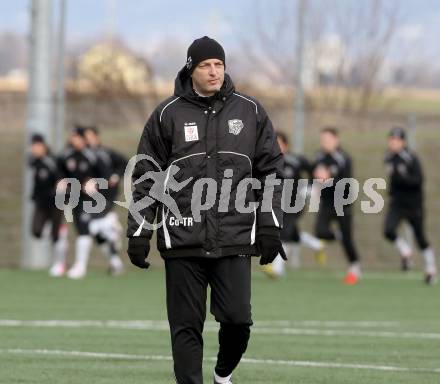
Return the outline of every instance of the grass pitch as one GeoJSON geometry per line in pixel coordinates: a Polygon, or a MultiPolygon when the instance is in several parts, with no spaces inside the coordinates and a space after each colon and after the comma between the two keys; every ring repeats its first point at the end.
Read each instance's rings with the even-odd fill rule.
{"type": "MultiPolygon", "coordinates": [[[[253,275],[253,315],[255,323],[246,357],[234,374],[234,383],[362,384],[367,383],[440,383],[440,325],[439,286],[427,287],[421,284],[421,273],[367,273],[359,286],[347,287],[341,283],[342,275],[329,271],[294,271],[282,280],[270,281],[256,269],[253,275]]],[[[0,383],[131,383],[166,384],[173,383],[169,333],[166,320],[164,274],[163,269],[154,269],[144,272],[131,270],[121,278],[112,278],[95,269],[82,281],[49,278],[45,273],[0,270],[0,383]]],[[[205,330],[205,383],[210,383],[217,350],[217,325],[209,315],[205,330]]]]}

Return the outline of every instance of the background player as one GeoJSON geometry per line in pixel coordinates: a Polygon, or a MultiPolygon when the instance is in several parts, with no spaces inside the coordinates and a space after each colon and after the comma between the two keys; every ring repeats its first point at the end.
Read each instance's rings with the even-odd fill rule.
{"type": "Polygon", "coordinates": [[[34,134],[31,139],[31,143],[29,164],[33,171],[33,189],[31,197],[34,203],[34,209],[32,221],[32,234],[37,238],[42,238],[45,227],[49,224],[51,231],[51,239],[53,244],[54,258],[49,274],[54,277],[58,277],[64,275],[66,268],[66,254],[68,246],[67,237],[67,226],[63,221],[63,212],[55,206],[55,202],[56,186],[60,178],[56,160],[50,152],[49,148],[42,135],[38,134],[34,134]]]}
{"type": "Polygon", "coordinates": [[[103,178],[108,179],[108,172],[106,168],[93,152],[88,148],[84,135],[85,133],[83,127],[75,127],[71,132],[69,139],[69,144],[65,150],[60,156],[59,161],[59,168],[64,178],[73,178],[79,181],[81,188],[78,204],[73,209],[73,217],[78,236],[76,240],[75,255],[75,261],[73,265],[67,273],[68,278],[79,279],[86,275],[88,261],[92,243],[92,237],[90,236],[89,225],[94,215],[84,210],[84,202],[89,202],[95,204],[92,197],[97,191],[95,178],[103,178]]]}
{"type": "Polygon", "coordinates": [[[121,274],[124,270],[123,264],[118,254],[121,242],[122,226],[119,221],[117,214],[113,211],[114,205],[114,201],[117,197],[120,181],[123,177],[127,163],[127,159],[123,155],[116,151],[102,145],[98,129],[95,127],[86,127],[84,130],[86,141],[88,146],[93,152],[102,165],[106,167],[106,174],[109,175],[108,182],[108,189],[101,192],[106,199],[106,206],[104,212],[94,217],[89,225],[89,229],[92,234],[100,245],[102,251],[109,261],[110,269],[110,273],[114,275],[121,274]]]}
{"type": "MultiPolygon", "coordinates": [[[[338,216],[336,212],[334,199],[336,182],[344,178],[352,178],[352,163],[349,156],[340,146],[339,134],[336,128],[328,127],[322,130],[320,136],[320,142],[321,148],[317,155],[313,168],[313,172],[314,178],[324,180],[334,178],[333,186],[325,188],[321,191],[321,197],[319,209],[317,216],[315,229],[317,237],[323,240],[341,240],[349,264],[349,268],[344,280],[345,284],[352,285],[357,283],[361,275],[358,253],[354,244],[352,232],[352,211],[350,205],[344,205],[343,216],[338,216]],[[338,223],[340,232],[336,234],[330,227],[335,220],[338,223]]],[[[344,193],[344,198],[348,193],[348,185],[344,193]]]]}
{"type": "MultiPolygon", "coordinates": [[[[300,265],[300,246],[303,245],[315,251],[317,260],[320,265],[326,264],[326,255],[324,251],[323,242],[309,233],[302,231],[298,228],[298,221],[303,212],[303,209],[297,213],[283,213],[283,226],[280,235],[288,260],[287,265],[297,269],[300,265]]],[[[289,149],[289,144],[287,136],[281,132],[277,132],[277,140],[284,157],[284,174],[285,178],[294,180],[290,205],[294,207],[297,194],[303,194],[305,198],[308,193],[308,186],[299,189],[298,181],[301,179],[311,179],[311,166],[308,160],[303,156],[288,153],[289,149]]],[[[286,262],[278,255],[273,263],[262,267],[262,270],[271,277],[277,277],[282,276],[285,272],[286,262]]]]}
{"type": "Polygon", "coordinates": [[[425,265],[425,282],[432,285],[436,280],[437,270],[434,252],[426,238],[424,230],[423,187],[423,174],[421,165],[416,154],[408,149],[406,139],[406,133],[401,127],[395,127],[390,132],[388,140],[388,151],[385,157],[386,170],[389,176],[389,189],[390,201],[388,211],[385,220],[385,237],[390,241],[394,243],[400,254],[402,263],[402,270],[409,270],[409,261],[412,254],[412,250],[409,244],[401,237],[397,236],[397,228],[402,221],[407,221],[412,227],[417,243],[423,254],[425,265]]]}

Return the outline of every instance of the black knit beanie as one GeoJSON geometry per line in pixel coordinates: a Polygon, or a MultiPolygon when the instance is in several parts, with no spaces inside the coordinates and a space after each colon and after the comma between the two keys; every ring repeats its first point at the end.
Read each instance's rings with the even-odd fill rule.
{"type": "Polygon", "coordinates": [[[77,135],[83,137],[85,137],[85,128],[82,126],[77,125],[77,126],[74,127],[71,132],[72,132],[73,135],[77,135]]]}
{"type": "Polygon", "coordinates": [[[30,141],[32,143],[30,144],[41,143],[45,144],[45,140],[43,135],[38,133],[37,133],[32,134],[30,141]]]}
{"type": "Polygon", "coordinates": [[[187,55],[186,68],[191,75],[196,66],[201,62],[208,59],[220,59],[225,65],[225,53],[223,48],[216,40],[212,39],[205,35],[204,37],[194,40],[192,44],[188,47],[187,55]]]}
{"type": "Polygon", "coordinates": [[[395,137],[399,138],[403,140],[406,140],[406,133],[404,129],[400,127],[393,127],[389,133],[389,137],[395,137]]]}

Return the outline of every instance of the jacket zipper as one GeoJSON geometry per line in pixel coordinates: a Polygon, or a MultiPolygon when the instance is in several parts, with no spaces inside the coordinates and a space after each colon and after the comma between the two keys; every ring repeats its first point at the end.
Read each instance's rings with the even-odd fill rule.
{"type": "MultiPolygon", "coordinates": [[[[205,132],[205,149],[207,161],[206,170],[206,178],[208,175],[208,163],[211,157],[208,150],[208,128],[210,120],[211,112],[212,107],[208,106],[204,111],[206,115],[205,132]]],[[[208,238],[208,233],[207,216],[208,212],[205,212],[204,222],[205,232],[205,245],[206,245],[208,238]]]]}

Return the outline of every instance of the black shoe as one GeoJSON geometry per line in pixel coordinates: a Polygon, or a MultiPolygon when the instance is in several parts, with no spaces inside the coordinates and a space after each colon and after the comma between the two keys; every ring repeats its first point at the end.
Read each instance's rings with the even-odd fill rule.
{"type": "Polygon", "coordinates": [[[437,279],[435,274],[426,273],[425,275],[425,279],[424,280],[426,284],[431,286],[436,284],[437,279]]]}
{"type": "Polygon", "coordinates": [[[401,270],[406,272],[410,270],[410,261],[408,257],[402,257],[401,260],[401,270]]]}

